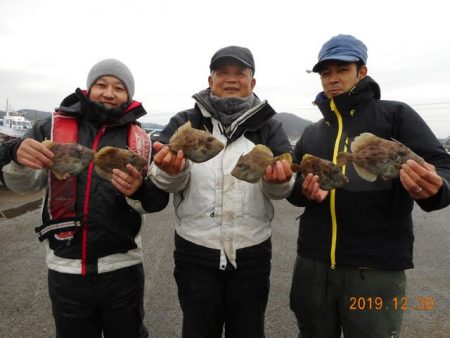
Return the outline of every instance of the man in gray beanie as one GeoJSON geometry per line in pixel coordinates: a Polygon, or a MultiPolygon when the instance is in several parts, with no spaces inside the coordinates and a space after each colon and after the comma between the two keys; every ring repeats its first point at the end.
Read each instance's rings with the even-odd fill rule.
{"type": "Polygon", "coordinates": [[[142,220],[136,204],[147,212],[158,212],[167,206],[169,194],[159,189],[129,163],[126,172],[113,168],[111,181],[100,177],[94,169],[93,160],[79,175],[60,180],[46,170],[54,164],[54,153],[42,144],[42,140],[51,140],[55,143],[78,143],[82,149],[87,148],[97,151],[106,146],[132,150],[149,160],[151,152],[151,144],[146,133],[139,127],[137,119],[147,113],[141,104],[132,100],[134,93],[134,78],[127,66],[115,59],[106,59],[94,65],[87,76],[87,90],[78,89],[62,101],[61,105],[52,116],[46,120],[36,122],[31,130],[12,148],[11,155],[14,161],[9,164],[4,176],[9,188],[18,193],[27,193],[33,190],[47,189],[42,210],[42,225],[36,228],[40,241],[46,241],[49,291],[56,328],[56,337],[74,337],[95,338],[102,337],[149,337],[143,322],[144,310],[143,306],[144,278],[140,232],[142,220]]]}
{"type": "Polygon", "coordinates": [[[120,80],[126,88],[128,95],[129,102],[131,101],[134,95],[134,79],[132,73],[126,65],[120,61],[115,59],[104,59],[94,65],[91,69],[88,74],[87,81],[87,88],[89,92],[93,84],[100,78],[104,76],[113,76],[120,80]]]}

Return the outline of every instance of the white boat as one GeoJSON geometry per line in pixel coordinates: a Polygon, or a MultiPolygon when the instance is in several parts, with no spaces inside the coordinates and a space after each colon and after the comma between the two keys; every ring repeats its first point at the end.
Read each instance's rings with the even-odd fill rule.
{"type": "Polygon", "coordinates": [[[0,134],[3,134],[4,136],[16,138],[18,137],[22,137],[26,132],[32,128],[32,122],[24,117],[20,112],[14,111],[10,109],[7,102],[6,112],[2,122],[0,120],[0,134]]]}

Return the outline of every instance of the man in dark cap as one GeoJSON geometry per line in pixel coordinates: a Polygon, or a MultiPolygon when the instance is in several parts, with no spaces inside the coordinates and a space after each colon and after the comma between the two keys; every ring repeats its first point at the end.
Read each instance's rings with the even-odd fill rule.
{"type": "Polygon", "coordinates": [[[351,163],[341,169],[349,179],[349,183],[340,188],[329,191],[321,190],[318,183],[319,177],[310,174],[304,178],[298,175],[292,192],[288,199],[293,205],[305,207],[304,212],[301,216],[297,253],[290,295],[291,308],[297,317],[301,338],[340,338],[342,330],[345,337],[399,337],[405,302],[405,269],[412,268],[413,237],[412,212],[414,201],[426,212],[446,207],[450,202],[450,157],[419,115],[405,103],[380,100],[380,86],[367,75],[367,49],[363,42],[350,35],[338,35],[326,42],[320,51],[313,71],[320,75],[323,91],[317,95],[315,103],[323,114],[322,119],[306,128],[294,150],[294,161],[299,161],[306,152],[337,163],[338,152],[347,151],[353,139],[362,133],[369,132],[387,140],[395,139],[404,144],[424,159],[423,164],[410,159],[402,164],[398,178],[387,180],[379,178],[372,182],[362,179],[351,163]]]}
{"type": "MultiPolygon", "coordinates": [[[[160,211],[167,205],[169,195],[158,188],[129,163],[126,172],[114,168],[111,181],[98,176],[93,161],[78,175],[61,180],[48,170],[56,162],[52,151],[42,144],[42,140],[50,140],[54,143],[76,143],[96,151],[108,146],[132,150],[149,160],[151,152],[151,145],[145,132],[137,123],[137,119],[147,113],[142,105],[133,99],[134,91],[133,75],[125,64],[115,59],[106,59],[94,64],[87,77],[87,91],[78,90],[64,99],[52,117],[35,123],[32,130],[13,148],[11,157],[15,160],[4,168],[5,180],[9,188],[19,194],[46,189],[42,211],[42,225],[36,228],[40,239],[47,246],[48,283],[57,337],[109,338],[116,337],[148,338],[148,332],[143,324],[144,310],[143,304],[144,280],[140,231],[142,220],[138,206],[148,212],[160,211]]],[[[77,161],[77,153],[72,154],[67,151],[65,161],[72,164],[77,161]]]]}
{"type": "Polygon", "coordinates": [[[210,64],[209,87],[194,95],[195,104],[194,108],[176,114],[161,133],[160,142],[155,144],[156,153],[150,176],[155,184],[166,191],[174,193],[174,204],[178,221],[175,227],[175,276],[178,287],[178,295],[183,314],[182,338],[201,337],[220,338],[225,327],[226,337],[264,338],[264,316],[268,298],[271,261],[271,222],[274,212],[271,199],[282,199],[289,195],[293,182],[292,173],[288,163],[284,160],[266,168],[265,176],[254,184],[239,180],[232,176],[231,172],[241,155],[253,149],[256,144],[265,144],[276,156],[290,151],[290,144],[280,122],[274,118],[275,112],[266,101],[262,101],[252,92],[255,85],[255,62],[249,48],[230,46],[221,49],[214,54],[210,64]],[[208,131],[225,145],[224,151],[204,163],[194,163],[184,159],[182,151],[175,155],[166,146],[174,132],[187,121],[191,121],[192,127],[208,131]]]}

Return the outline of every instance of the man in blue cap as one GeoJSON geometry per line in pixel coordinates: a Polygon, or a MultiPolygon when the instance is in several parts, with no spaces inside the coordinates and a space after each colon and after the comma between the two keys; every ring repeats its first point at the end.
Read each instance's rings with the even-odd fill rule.
{"type": "Polygon", "coordinates": [[[413,235],[412,212],[414,201],[426,212],[446,207],[450,202],[450,157],[422,119],[411,107],[401,102],[380,100],[380,86],[367,75],[367,49],[363,42],[350,35],[338,35],[326,42],[320,51],[313,71],[320,75],[323,91],[318,94],[315,102],[324,116],[321,120],[307,127],[294,149],[294,161],[298,163],[306,152],[337,163],[337,153],[348,150],[351,140],[362,133],[369,132],[385,139],[395,139],[404,144],[424,159],[422,164],[409,160],[401,166],[399,178],[388,180],[378,179],[373,182],[364,181],[356,172],[353,165],[344,166],[342,170],[349,179],[349,183],[342,187],[328,191],[321,190],[318,183],[320,177],[310,174],[305,177],[298,175],[292,192],[288,199],[293,205],[305,207],[300,219],[297,258],[294,269],[290,298],[290,305],[297,318],[301,337],[328,338],[339,338],[343,330],[345,337],[398,337],[400,333],[403,309],[407,300],[405,296],[405,269],[412,268],[413,235]]]}

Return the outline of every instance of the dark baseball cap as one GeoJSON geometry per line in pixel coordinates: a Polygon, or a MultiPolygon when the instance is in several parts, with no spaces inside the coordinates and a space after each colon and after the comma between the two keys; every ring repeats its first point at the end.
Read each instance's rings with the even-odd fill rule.
{"type": "Polygon", "coordinates": [[[319,52],[318,57],[318,62],[314,66],[312,70],[314,72],[319,72],[321,67],[325,61],[332,60],[342,61],[346,62],[355,63],[359,62],[366,65],[367,57],[367,48],[363,42],[350,35],[341,34],[333,37],[324,44],[319,52]]]}
{"type": "Polygon", "coordinates": [[[248,48],[236,46],[229,46],[218,50],[211,59],[210,68],[211,71],[215,70],[219,63],[225,59],[233,59],[237,61],[247,67],[251,69],[253,75],[255,72],[255,64],[253,56],[251,52],[248,48]]]}

